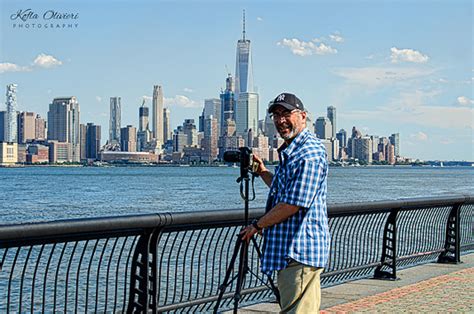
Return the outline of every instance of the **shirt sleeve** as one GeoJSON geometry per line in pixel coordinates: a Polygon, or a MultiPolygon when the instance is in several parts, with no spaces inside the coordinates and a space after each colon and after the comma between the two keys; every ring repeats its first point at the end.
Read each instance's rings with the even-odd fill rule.
{"type": "Polygon", "coordinates": [[[323,176],[324,169],[323,160],[320,158],[308,160],[306,158],[296,162],[297,163],[292,167],[293,171],[288,175],[283,193],[279,201],[281,202],[305,208],[309,208],[317,193],[317,189],[323,176]]]}

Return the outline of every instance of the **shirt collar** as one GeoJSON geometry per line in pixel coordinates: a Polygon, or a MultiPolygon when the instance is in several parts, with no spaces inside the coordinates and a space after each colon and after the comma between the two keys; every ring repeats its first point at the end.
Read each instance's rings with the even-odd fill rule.
{"type": "Polygon", "coordinates": [[[285,154],[287,156],[291,155],[301,143],[305,142],[306,139],[310,131],[306,128],[304,128],[293,140],[289,145],[286,142],[281,145],[279,149],[278,147],[278,152],[281,153],[285,154]]]}

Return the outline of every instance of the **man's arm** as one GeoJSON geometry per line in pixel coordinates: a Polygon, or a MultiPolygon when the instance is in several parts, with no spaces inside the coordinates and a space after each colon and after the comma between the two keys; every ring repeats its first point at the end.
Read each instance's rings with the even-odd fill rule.
{"type": "MultiPolygon", "coordinates": [[[[257,221],[257,226],[261,229],[266,228],[284,221],[299,211],[299,206],[292,205],[284,203],[279,203],[257,221]]],[[[249,225],[243,229],[240,233],[243,240],[249,241],[253,235],[259,232],[253,225],[249,225]]]]}

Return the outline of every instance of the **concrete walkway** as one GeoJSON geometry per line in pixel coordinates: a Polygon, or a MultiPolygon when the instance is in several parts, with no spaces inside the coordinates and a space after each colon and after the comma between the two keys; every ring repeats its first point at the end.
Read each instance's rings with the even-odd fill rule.
{"type": "MultiPolygon", "coordinates": [[[[460,256],[463,263],[457,265],[430,263],[399,271],[397,274],[400,280],[390,281],[367,279],[359,280],[323,289],[322,298],[321,313],[368,312],[375,313],[384,312],[403,313],[438,312],[451,312],[474,313],[474,254],[460,256]]],[[[276,313],[280,310],[276,303],[262,303],[239,310],[239,313],[276,313]]]]}

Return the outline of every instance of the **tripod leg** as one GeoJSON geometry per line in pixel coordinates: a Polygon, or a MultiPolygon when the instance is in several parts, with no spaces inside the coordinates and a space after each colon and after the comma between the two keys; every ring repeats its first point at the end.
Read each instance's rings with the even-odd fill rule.
{"type": "MultiPolygon", "coordinates": [[[[267,277],[271,287],[272,291],[274,294],[276,298],[278,303],[281,305],[280,300],[280,294],[278,289],[275,284],[271,275],[266,274],[267,277]]],[[[259,260],[261,260],[261,256],[262,256],[259,246],[254,237],[252,237],[252,242],[257,253],[259,260]]]]}
{"type": "Polygon", "coordinates": [[[234,249],[234,251],[229,264],[226,271],[225,277],[223,282],[219,287],[219,293],[213,313],[217,313],[219,306],[223,296],[226,289],[230,283],[230,276],[234,267],[237,256],[242,245],[242,241],[238,235],[238,239],[236,242],[234,249]]]}
{"type": "Polygon", "coordinates": [[[237,283],[236,290],[234,296],[234,309],[233,313],[236,314],[237,312],[239,302],[241,298],[241,292],[244,281],[245,278],[248,271],[248,244],[247,242],[240,239],[241,245],[240,257],[239,264],[239,270],[237,279],[237,283]]]}

